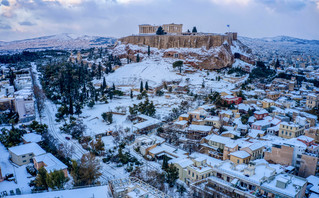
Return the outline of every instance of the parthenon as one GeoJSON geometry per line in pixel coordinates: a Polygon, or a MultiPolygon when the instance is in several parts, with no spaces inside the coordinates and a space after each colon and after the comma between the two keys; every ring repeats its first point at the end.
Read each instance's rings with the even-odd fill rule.
{"type": "MultiPolygon", "coordinates": [[[[168,33],[182,33],[182,28],[183,24],[177,24],[171,23],[173,24],[165,24],[161,25],[165,32],[168,33]]],[[[141,24],[143,25],[139,25],[139,34],[152,34],[156,33],[157,30],[159,26],[155,25],[145,24],[141,24]]]]}

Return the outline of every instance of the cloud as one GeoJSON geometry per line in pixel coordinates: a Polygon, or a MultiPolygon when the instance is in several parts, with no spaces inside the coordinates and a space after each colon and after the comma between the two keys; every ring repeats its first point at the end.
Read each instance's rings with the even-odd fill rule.
{"type": "Polygon", "coordinates": [[[37,24],[32,23],[29,21],[22,21],[24,22],[19,22],[20,25],[25,26],[33,26],[37,24]]]}
{"type": "Polygon", "coordinates": [[[6,6],[10,6],[10,4],[8,0],[2,0],[1,4],[0,2],[0,7],[1,5],[6,6]]]}
{"type": "Polygon", "coordinates": [[[11,28],[11,26],[7,24],[0,23],[0,31],[1,29],[4,30],[10,30],[11,28]]]}
{"type": "Polygon", "coordinates": [[[0,22],[12,28],[5,31],[0,28],[0,37],[4,40],[12,40],[18,38],[31,37],[56,34],[65,32],[70,33],[119,37],[138,33],[138,24],[147,23],[153,24],[176,23],[183,23],[184,32],[196,25],[198,31],[223,33],[227,30],[226,25],[230,23],[231,31],[238,31],[239,35],[258,37],[285,35],[319,39],[319,19],[319,11],[319,0],[5,0],[9,2],[10,6],[0,6],[0,22]]]}
{"type": "MultiPolygon", "coordinates": [[[[276,11],[298,11],[304,9],[309,1],[310,0],[259,0],[259,2],[267,6],[267,7],[276,11]]],[[[257,0],[256,2],[258,2],[257,0]]]]}

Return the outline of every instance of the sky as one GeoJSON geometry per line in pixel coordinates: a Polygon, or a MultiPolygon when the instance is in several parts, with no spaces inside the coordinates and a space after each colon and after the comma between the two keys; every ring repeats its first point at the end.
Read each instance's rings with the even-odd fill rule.
{"type": "Polygon", "coordinates": [[[120,37],[138,33],[138,24],[153,24],[182,23],[184,32],[191,28],[196,25],[198,32],[204,32],[223,33],[227,31],[237,31],[239,36],[246,36],[255,38],[268,37],[283,35],[308,39],[315,39],[319,40],[319,0],[0,0],[0,41],[7,41],[51,35],[63,33],[71,33],[81,35],[120,37]],[[226,25],[230,25],[229,30],[226,25]]]}

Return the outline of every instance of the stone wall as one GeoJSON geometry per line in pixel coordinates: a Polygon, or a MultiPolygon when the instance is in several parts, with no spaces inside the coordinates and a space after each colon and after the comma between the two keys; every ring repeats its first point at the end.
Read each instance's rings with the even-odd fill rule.
{"type": "Polygon", "coordinates": [[[118,40],[124,44],[145,45],[156,48],[160,49],[177,48],[197,48],[206,47],[206,49],[210,49],[212,47],[217,47],[222,45],[226,40],[231,46],[233,40],[231,36],[225,35],[214,35],[212,34],[208,35],[204,35],[198,34],[200,35],[136,35],[124,37],[118,40]]]}

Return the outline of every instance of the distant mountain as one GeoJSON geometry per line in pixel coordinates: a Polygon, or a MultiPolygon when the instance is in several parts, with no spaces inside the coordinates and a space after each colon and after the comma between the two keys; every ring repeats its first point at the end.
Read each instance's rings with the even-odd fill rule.
{"type": "Polygon", "coordinates": [[[287,43],[285,42],[299,44],[304,44],[319,45],[319,40],[310,40],[297,38],[286,36],[279,36],[275,37],[266,37],[261,39],[267,42],[278,42],[287,43]]]}
{"type": "Polygon", "coordinates": [[[252,38],[239,36],[239,40],[253,50],[254,54],[264,55],[266,53],[273,53],[276,55],[287,55],[287,53],[291,53],[291,52],[300,54],[305,53],[310,55],[313,54],[318,54],[319,52],[319,40],[310,40],[297,38],[286,36],[269,37],[261,38],[252,38]]]}
{"type": "Polygon", "coordinates": [[[62,34],[52,35],[28,39],[6,42],[0,41],[0,54],[20,52],[24,50],[35,51],[39,50],[54,49],[59,49],[63,50],[72,49],[82,49],[94,47],[101,47],[114,44],[117,39],[112,37],[91,36],[85,35],[80,35],[64,33],[62,34]]]}

